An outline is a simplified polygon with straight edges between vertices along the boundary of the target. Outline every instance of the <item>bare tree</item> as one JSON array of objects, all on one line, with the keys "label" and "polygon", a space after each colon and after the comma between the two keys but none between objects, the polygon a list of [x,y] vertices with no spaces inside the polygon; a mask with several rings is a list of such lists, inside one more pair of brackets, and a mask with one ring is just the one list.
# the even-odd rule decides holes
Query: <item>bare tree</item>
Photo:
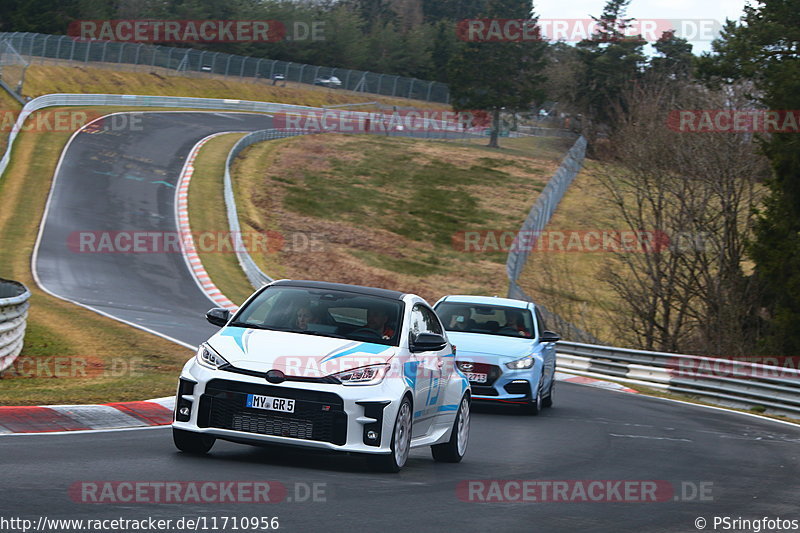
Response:
[{"label": "bare tree", "polygon": [[626,95],[626,110],[611,141],[613,156],[600,173],[606,200],[612,204],[624,229],[643,234],[636,251],[615,253],[615,262],[602,275],[623,303],[627,319],[619,324],[623,335],[633,336],[642,348],[670,351],[687,351],[718,355],[743,353],[753,346],[755,335],[752,327],[755,310],[750,280],[744,272],[746,241],[752,229],[753,211],[760,201],[759,181],[768,173],[765,160],[757,154],[751,138],[747,134],[681,132],[667,126],[671,111],[736,108],[745,103],[736,91],[713,93],[697,87],[679,87],[675,84],[654,82],[637,86]]}]

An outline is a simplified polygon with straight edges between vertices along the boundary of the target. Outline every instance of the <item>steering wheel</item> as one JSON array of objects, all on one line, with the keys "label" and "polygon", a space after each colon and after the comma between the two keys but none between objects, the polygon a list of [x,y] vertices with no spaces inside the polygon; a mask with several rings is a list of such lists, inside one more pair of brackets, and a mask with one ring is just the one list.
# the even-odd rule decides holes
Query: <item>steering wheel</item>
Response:
[{"label": "steering wheel", "polygon": [[499,333],[511,333],[517,335],[519,335],[519,331],[514,328],[509,326],[506,326],[501,328],[496,332]]},{"label": "steering wheel", "polygon": [[363,333],[366,333],[377,338],[382,338],[382,335],[376,331],[370,328],[364,327],[362,327],[350,332],[351,335]]}]

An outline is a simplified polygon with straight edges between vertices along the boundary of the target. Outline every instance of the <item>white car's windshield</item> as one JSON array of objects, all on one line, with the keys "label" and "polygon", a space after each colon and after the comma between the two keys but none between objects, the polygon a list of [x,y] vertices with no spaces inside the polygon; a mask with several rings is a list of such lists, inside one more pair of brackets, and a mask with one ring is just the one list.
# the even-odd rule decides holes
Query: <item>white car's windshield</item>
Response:
[{"label": "white car's windshield", "polygon": [[337,290],[295,287],[269,287],[244,307],[230,325],[240,327],[275,330],[342,338],[388,345],[397,345],[402,318],[402,302],[381,297]]},{"label": "white car's windshield", "polygon": [[463,303],[454,303],[443,302],[436,307],[436,311],[443,323],[446,330],[456,332],[478,333],[504,336],[530,338],[534,336],[532,317],[529,310],[523,309],[499,306],[488,306]]}]

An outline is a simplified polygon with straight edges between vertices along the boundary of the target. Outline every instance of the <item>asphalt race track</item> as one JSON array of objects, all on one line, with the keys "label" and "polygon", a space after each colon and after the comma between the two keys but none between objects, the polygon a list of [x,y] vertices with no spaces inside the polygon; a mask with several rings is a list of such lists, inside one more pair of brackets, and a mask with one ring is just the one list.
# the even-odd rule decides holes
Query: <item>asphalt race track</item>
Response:
[{"label": "asphalt race track", "polygon": [[[132,519],[198,517],[279,517],[281,531],[527,531],[696,531],[695,520],[703,516],[712,530],[713,517],[800,519],[800,427],[727,412],[559,382],[553,407],[537,417],[520,416],[515,409],[476,406],[473,412],[469,450],[462,464],[434,464],[427,449],[414,450],[405,469],[398,475],[369,473],[362,458],[283,448],[256,448],[219,441],[206,458],[181,454],[173,447],[169,428],[49,435],[10,435],[0,437],[0,458],[4,483],[0,484],[0,515],[27,518]],[[90,230],[127,230],[174,231],[173,188],[187,153],[198,140],[216,131],[264,129],[270,120],[252,115],[146,113],[142,131],[110,134],[78,134],[65,154],[46,221],[36,267],[42,284],[54,293],[194,345],[214,331],[202,318],[212,302],[197,288],[180,254],[79,254],[66,245],[72,232]],[[287,500],[271,504],[225,503],[86,503],[70,488],[81,482],[223,481],[279,481],[287,490]],[[493,503],[462,501],[458,484],[471,480],[649,481],[670,489],[664,501],[619,503],[603,501],[513,502]],[[307,501],[307,488],[318,483],[318,501]]]},{"label": "asphalt race track", "polygon": [[[668,403],[656,399],[560,383],[556,405],[539,417],[520,416],[513,410],[486,408],[473,415],[469,451],[462,464],[434,464],[427,449],[414,450],[405,469],[398,475],[370,473],[361,458],[278,448],[261,448],[218,442],[208,457],[194,457],[179,453],[173,448],[169,428],[87,434],[11,436],[0,438],[4,482],[0,490],[0,507],[6,516],[73,518],[179,518],[183,516],[279,516],[282,531],[403,531],[418,532],[459,531],[561,531],[566,532],[619,531],[695,531],[694,520],[702,516],[710,522],[713,516],[797,518],[800,488],[797,484],[800,429],[723,412]],[[679,497],[681,482],[709,483],[711,501],[636,503],[524,503],[475,503],[460,501],[456,492],[459,481],[483,479],[522,480],[661,480],[673,484]],[[74,483],[84,481],[207,481],[211,480],[280,481],[287,489],[289,498],[306,495],[306,486],[323,482],[325,502],[264,504],[223,504],[75,503],[67,492]]]},{"label": "asphalt race track", "polygon": [[[186,158],[192,147],[201,139],[216,132],[257,130],[270,128],[273,120],[266,115],[206,113],[143,113],[140,122],[129,121],[130,126],[97,133],[80,132],[73,140],[67,150],[57,174],[35,266],[41,285],[54,294],[86,305],[193,345],[199,344],[212,334],[215,329],[204,320],[204,312],[215,305],[196,285],[180,253],[85,253],[80,251],[81,232],[158,232],[175,235],[177,231],[174,208],[175,187]],[[219,209],[225,210],[224,202],[220,199]]]}]

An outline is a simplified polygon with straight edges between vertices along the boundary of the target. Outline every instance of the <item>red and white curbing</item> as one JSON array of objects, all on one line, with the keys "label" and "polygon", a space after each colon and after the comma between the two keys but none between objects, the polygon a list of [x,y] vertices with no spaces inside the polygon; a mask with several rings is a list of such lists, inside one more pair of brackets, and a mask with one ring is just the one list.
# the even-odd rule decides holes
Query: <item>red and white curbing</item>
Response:
[{"label": "red and white curbing", "polygon": [[169,425],[173,417],[174,396],[152,400],[129,402],[118,402],[100,405],[72,405],[0,407],[0,434],[18,434],[53,433],[94,430],[112,430],[128,428]]},{"label": "red and white curbing", "polygon": [[189,187],[194,170],[194,162],[200,150],[205,143],[214,138],[229,132],[223,132],[210,135],[200,140],[192,149],[181,172],[178,182],[175,202],[177,222],[181,240],[184,257],[197,284],[210,299],[219,306],[232,310],[238,309],[236,305],[230,300],[217,288],[204,268],[195,247],[189,220],[188,205],[188,199]]},{"label": "red and white curbing", "polygon": [[555,376],[558,381],[572,383],[622,392],[638,394],[638,391],[627,387],[621,384],[582,376],[578,376],[557,371]]}]

